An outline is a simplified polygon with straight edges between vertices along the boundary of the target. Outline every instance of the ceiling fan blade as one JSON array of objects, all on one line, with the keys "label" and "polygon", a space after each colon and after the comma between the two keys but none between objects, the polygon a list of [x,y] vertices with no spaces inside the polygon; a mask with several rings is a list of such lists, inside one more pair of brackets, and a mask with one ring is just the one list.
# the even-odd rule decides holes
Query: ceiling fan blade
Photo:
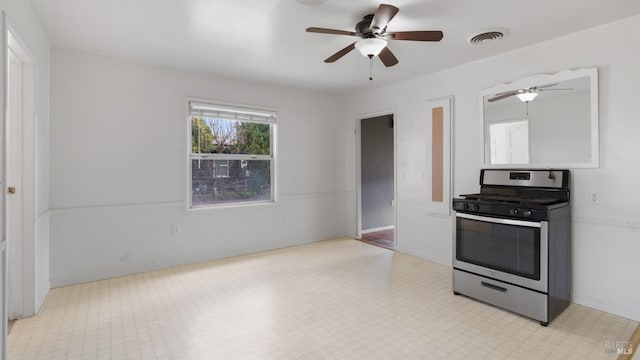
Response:
[{"label": "ceiling fan blade", "polygon": [[416,31],[396,32],[388,33],[393,40],[400,40],[423,41],[432,41],[436,42],[441,40],[443,37],[443,32],[435,30],[433,31]]},{"label": "ceiling fan blade", "polygon": [[386,67],[390,67],[395,65],[399,63],[398,59],[395,56],[389,49],[390,48],[386,47],[379,53],[381,54],[378,55],[380,59]]},{"label": "ceiling fan blade", "polygon": [[341,35],[358,36],[358,34],[354,32],[339,30],[323,28],[314,27],[310,27],[306,29],[307,32],[316,33],[328,34]]},{"label": "ceiling fan blade", "polygon": [[374,34],[379,35],[384,32],[385,29],[390,20],[398,13],[399,9],[392,5],[385,4],[381,4],[376,11],[372,20],[369,28]]},{"label": "ceiling fan blade", "polygon": [[328,58],[323,61],[327,63],[332,63],[339,59],[350,52],[355,49],[355,42],[337,52]]},{"label": "ceiling fan blade", "polygon": [[549,87],[553,86],[558,85],[557,81],[556,83],[545,84],[545,85],[534,86],[528,89],[540,89]]},{"label": "ceiling fan blade", "polygon": [[574,90],[576,89],[570,88],[557,88],[549,89],[543,88],[539,88],[535,91],[549,91],[562,90],[566,91],[567,90]]},{"label": "ceiling fan blade", "polygon": [[520,92],[525,90],[509,90],[511,91],[501,92],[494,95],[496,97],[501,96],[507,94],[514,95]]},{"label": "ceiling fan blade", "polygon": [[488,99],[488,102],[492,102],[504,99],[512,96],[517,94],[517,92],[510,92],[508,93],[498,94],[495,97]]}]

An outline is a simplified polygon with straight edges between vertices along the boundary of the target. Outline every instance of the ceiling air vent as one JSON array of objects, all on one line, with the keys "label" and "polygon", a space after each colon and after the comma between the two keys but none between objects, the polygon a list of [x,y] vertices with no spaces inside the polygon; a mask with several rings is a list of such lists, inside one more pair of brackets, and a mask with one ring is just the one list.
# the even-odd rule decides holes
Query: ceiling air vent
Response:
[{"label": "ceiling air vent", "polygon": [[505,37],[507,33],[506,30],[501,29],[495,30],[486,31],[482,33],[476,35],[470,38],[469,41],[472,44],[481,44],[496,41],[501,39]]}]

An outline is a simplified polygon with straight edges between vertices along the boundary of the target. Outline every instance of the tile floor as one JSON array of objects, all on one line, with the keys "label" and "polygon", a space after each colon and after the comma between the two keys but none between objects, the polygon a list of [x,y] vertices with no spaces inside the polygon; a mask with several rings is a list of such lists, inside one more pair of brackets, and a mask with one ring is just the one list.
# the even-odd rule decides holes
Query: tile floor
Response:
[{"label": "tile floor", "polygon": [[361,359],[616,359],[615,349],[606,346],[607,342],[627,341],[639,323],[578,305],[572,305],[545,329],[535,321],[451,293],[451,268],[350,239],[337,239],[284,249],[55,289],[51,291],[39,315],[16,322],[8,339],[9,359]]}]

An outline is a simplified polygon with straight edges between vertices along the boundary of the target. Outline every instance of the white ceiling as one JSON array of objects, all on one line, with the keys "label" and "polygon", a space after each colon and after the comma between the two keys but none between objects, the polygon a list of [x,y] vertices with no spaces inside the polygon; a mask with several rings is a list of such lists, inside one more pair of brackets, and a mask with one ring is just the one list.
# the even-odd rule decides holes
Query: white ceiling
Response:
[{"label": "white ceiling", "polygon": [[[324,59],[353,42],[356,37],[306,33],[305,28],[312,26],[352,31],[355,25],[363,16],[374,12],[380,2],[371,0],[330,0],[319,6],[307,6],[292,0],[30,0],[54,47],[66,48],[156,64],[217,74],[231,78],[248,79],[330,91],[348,92],[404,80],[512,50],[640,13],[640,0],[539,0],[533,1],[499,0],[395,0],[386,2],[401,8],[398,14],[389,24],[387,31],[442,30],[445,38],[439,43],[391,41],[389,46],[401,63],[386,69],[378,59],[374,59],[373,81],[368,81],[369,61],[355,50],[333,64],[323,63]],[[510,34],[501,41],[480,45],[469,45],[470,37],[491,28],[507,28]]]}]

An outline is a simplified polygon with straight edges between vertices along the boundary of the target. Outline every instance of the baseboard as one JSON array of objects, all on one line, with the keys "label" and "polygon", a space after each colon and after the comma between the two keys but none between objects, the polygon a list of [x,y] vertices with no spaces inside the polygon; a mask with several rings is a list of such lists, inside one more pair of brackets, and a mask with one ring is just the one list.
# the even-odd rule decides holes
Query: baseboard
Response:
[{"label": "baseboard", "polygon": [[622,317],[635,321],[640,321],[640,314],[632,309],[623,307],[613,304],[605,303],[601,300],[597,298],[579,295],[580,294],[572,294],[572,302],[581,305]]},{"label": "baseboard", "polygon": [[51,288],[51,285],[49,281],[47,281],[43,283],[46,284],[42,287],[44,288],[39,289],[36,300],[35,309],[35,314],[38,314]]},{"label": "baseboard", "polygon": [[346,237],[332,237],[326,239],[286,242],[273,247],[250,247],[244,248],[215,257],[196,259],[189,261],[166,264],[150,263],[124,269],[120,268],[118,271],[96,274],[89,274],[88,276],[59,279],[52,279],[50,283],[50,288],[57,288],[110,279],[127,276],[132,276],[154,271],[162,271],[176,267],[185,266],[216,261],[231,258],[249,255],[276,250],[324,241],[350,239]]}]

